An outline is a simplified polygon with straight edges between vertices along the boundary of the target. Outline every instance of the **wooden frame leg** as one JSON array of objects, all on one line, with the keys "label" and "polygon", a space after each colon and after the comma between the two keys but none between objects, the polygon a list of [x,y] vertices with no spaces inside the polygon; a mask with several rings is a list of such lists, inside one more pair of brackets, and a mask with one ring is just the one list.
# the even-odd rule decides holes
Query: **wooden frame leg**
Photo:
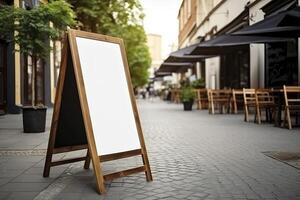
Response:
[{"label": "wooden frame leg", "polygon": [[291,129],[292,129],[291,120],[289,107],[287,107],[286,110],[287,120],[288,124],[288,128]]},{"label": "wooden frame leg", "polygon": [[51,164],[52,160],[52,153],[48,153],[47,151],[47,155],[46,157],[44,169],[43,173],[43,177],[49,177]]},{"label": "wooden frame leg", "polygon": [[150,167],[149,161],[146,152],[145,154],[143,151],[142,156],[143,163],[145,167],[145,171],[146,179],[148,182],[153,181],[152,173]]},{"label": "wooden frame leg", "polygon": [[245,114],[244,121],[248,122],[249,120],[248,113],[249,115],[248,110],[248,106],[246,105],[244,106],[245,110]]},{"label": "wooden frame leg", "polygon": [[84,165],[84,169],[89,169],[91,158],[90,160],[89,150],[87,150],[87,153]]}]

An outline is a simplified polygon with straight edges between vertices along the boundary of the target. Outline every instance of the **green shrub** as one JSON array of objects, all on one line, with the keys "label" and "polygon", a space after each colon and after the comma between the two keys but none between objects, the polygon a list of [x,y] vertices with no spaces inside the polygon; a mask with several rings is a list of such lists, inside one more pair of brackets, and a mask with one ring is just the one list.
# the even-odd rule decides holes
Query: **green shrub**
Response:
[{"label": "green shrub", "polygon": [[195,93],[192,87],[188,86],[189,87],[183,87],[180,93],[180,98],[182,102],[184,102],[193,101],[195,97]]},{"label": "green shrub", "polygon": [[192,87],[197,89],[201,88],[205,88],[205,81],[202,77],[201,79],[198,79],[194,81],[191,83]]}]

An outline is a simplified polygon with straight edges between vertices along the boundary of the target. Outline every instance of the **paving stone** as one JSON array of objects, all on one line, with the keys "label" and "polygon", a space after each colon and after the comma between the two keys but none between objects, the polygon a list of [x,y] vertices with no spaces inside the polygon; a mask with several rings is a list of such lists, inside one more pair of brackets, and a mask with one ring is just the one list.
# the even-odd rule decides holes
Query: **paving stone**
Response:
[{"label": "paving stone", "polygon": [[[44,163],[44,157],[31,155],[23,156],[0,156],[0,199],[15,198],[27,194],[28,198],[38,194],[61,177],[68,176],[73,177],[54,199],[83,199],[87,200],[96,199],[104,200],[127,199],[131,200],[138,199],[152,200],[157,199],[219,199],[223,200],[230,199],[236,200],[241,199],[245,200],[258,199],[300,199],[300,172],[292,167],[267,157],[260,152],[269,151],[300,151],[300,140],[299,127],[291,130],[277,128],[267,124],[258,125],[253,123],[244,123],[242,115],[208,115],[207,110],[186,112],[182,111],[182,104],[168,104],[158,101],[149,102],[145,101],[138,101],[139,110],[154,181],[147,183],[143,173],[137,174],[119,179],[106,183],[107,195],[98,195],[96,191],[96,184],[92,166],[90,170],[82,170],[83,162],[51,168],[50,177],[46,179],[42,178]],[[45,149],[47,144],[49,129],[49,123],[45,134],[21,134],[21,117],[8,115],[0,118],[0,144],[0,148],[13,149]],[[108,173],[136,166],[141,164],[141,158],[131,158],[102,164],[103,172]],[[85,154],[82,152],[56,155],[55,160]]]},{"label": "paving stone", "polygon": [[[17,177],[11,180],[11,182],[26,183],[50,183],[54,181],[56,179],[52,178],[45,178],[43,177],[39,174],[22,174]],[[1,182],[1,178],[0,180]]]},{"label": "paving stone", "polygon": [[76,192],[69,193],[65,192],[67,193],[62,193],[56,196],[55,199],[56,200],[80,200],[81,198],[81,193],[74,193]]},{"label": "paving stone", "polygon": [[0,178],[0,187],[3,185],[7,184],[12,178]]},{"label": "paving stone", "polygon": [[10,192],[0,192],[0,200],[4,200],[8,199],[8,198],[10,194]]},{"label": "paving stone", "polygon": [[16,183],[10,182],[12,183],[8,183],[1,187],[0,186],[0,191],[11,192],[17,193],[18,192],[37,192],[41,191],[46,188],[49,184],[47,183],[29,183],[31,184],[25,183]]},{"label": "paving stone", "polygon": [[30,200],[34,199],[34,197],[39,193],[37,192],[14,192],[10,194],[7,198],[7,200]]}]

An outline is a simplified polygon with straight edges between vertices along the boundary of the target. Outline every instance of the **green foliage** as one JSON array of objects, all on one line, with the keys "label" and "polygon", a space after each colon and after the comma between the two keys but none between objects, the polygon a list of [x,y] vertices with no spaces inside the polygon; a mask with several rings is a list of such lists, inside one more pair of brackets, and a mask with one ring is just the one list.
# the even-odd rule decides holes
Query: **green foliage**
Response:
[{"label": "green foliage", "polygon": [[[38,59],[44,58],[48,57],[51,49],[50,47],[49,40],[57,40],[67,28],[67,27],[75,24],[74,17],[74,13],[70,5],[63,0],[56,0],[49,3],[40,5],[29,10],[19,8],[15,8],[12,6],[0,6],[0,38],[19,45],[20,47],[19,51],[25,55],[31,56],[32,60],[32,74],[31,78],[32,86],[31,90],[32,92],[32,105],[37,104],[36,99],[37,93],[35,89],[36,88],[35,83],[36,66]],[[50,24],[51,21],[52,27]]]},{"label": "green foliage", "polygon": [[132,82],[134,86],[142,86],[146,84],[147,84],[149,74],[148,73],[148,69],[151,64],[151,60],[149,50],[147,45],[146,44],[146,35],[142,26],[138,25],[130,25],[126,27],[125,26],[122,32],[117,35],[118,36],[124,39],[125,45],[127,52],[127,56],[132,78]]},{"label": "green foliage", "polygon": [[134,87],[142,86],[146,84],[148,80],[148,68],[150,67],[151,63],[150,53],[146,44],[146,35],[142,26],[142,22],[144,15],[140,4],[138,0],[91,0],[87,1],[77,0],[67,0],[73,7],[76,14],[79,25],[83,30],[110,35],[123,38],[125,44],[132,81]]},{"label": "green foliage", "polygon": [[205,88],[205,81],[202,77],[201,79],[198,79],[194,81],[191,83],[192,87],[197,89],[201,88]]},{"label": "green foliage", "polygon": [[[50,40],[48,39],[54,40],[59,38],[63,31],[67,30],[67,27],[75,24],[74,17],[75,17],[70,5],[62,0],[58,0],[56,1],[52,1],[47,4],[43,4],[30,10],[27,10],[19,8],[14,8],[10,6],[2,6],[0,12],[1,13],[0,18],[0,35],[5,37],[4,39],[8,40],[12,39],[14,42],[20,46],[20,51],[25,54],[30,55],[37,58],[46,58],[49,54],[50,50],[50,46],[44,42]],[[16,31],[15,37],[11,37],[14,35],[14,31]],[[53,26],[50,26],[50,21],[52,22]],[[6,13],[10,11],[7,15]]]},{"label": "green foliage", "polygon": [[83,30],[101,33],[109,33],[118,26],[124,26],[136,24],[141,24],[143,16],[144,16],[142,12],[140,3],[136,0],[91,0],[87,1],[79,0],[67,0],[73,7],[76,13],[79,24]]},{"label": "green foliage", "polygon": [[9,41],[13,39],[13,32],[15,24],[14,25],[15,19],[15,11],[14,7],[10,6],[0,6],[0,39],[4,40]]},{"label": "green foliage", "polygon": [[192,87],[188,86],[187,87],[183,87],[180,93],[180,98],[182,102],[186,102],[193,101],[195,97],[195,93]]}]

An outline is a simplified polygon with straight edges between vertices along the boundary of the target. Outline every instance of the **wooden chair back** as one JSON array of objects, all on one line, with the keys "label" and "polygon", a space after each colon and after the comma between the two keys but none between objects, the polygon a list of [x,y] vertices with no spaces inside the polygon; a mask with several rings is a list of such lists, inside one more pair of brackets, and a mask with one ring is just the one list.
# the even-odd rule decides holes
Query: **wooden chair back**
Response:
[{"label": "wooden chair back", "polygon": [[255,93],[256,102],[257,106],[263,107],[261,106],[267,106],[275,104],[274,100],[274,96],[272,94],[271,96],[272,92],[270,89],[257,89],[256,88]]},{"label": "wooden chair back", "polygon": [[196,96],[197,108],[200,109],[206,109],[208,106],[208,94],[207,89],[203,88],[204,89],[197,89],[195,90]]},{"label": "wooden chair back", "polygon": [[175,103],[180,103],[180,89],[172,89],[171,92],[171,101]]},{"label": "wooden chair back", "polygon": [[295,106],[300,105],[300,86],[284,86],[286,85],[283,86],[285,102],[285,106],[293,106],[293,105]]},{"label": "wooden chair back", "polygon": [[209,108],[211,112],[210,113],[214,114],[214,110],[216,106],[219,106],[221,114],[222,112],[223,114],[223,107],[230,107],[230,97],[232,92],[231,90],[223,89],[213,89],[215,90],[209,89],[207,93],[208,93]]},{"label": "wooden chair back", "polygon": [[243,95],[244,105],[255,105],[255,89],[249,89],[243,88]]},{"label": "wooden chair back", "polygon": [[243,88],[243,92],[244,106],[244,119],[247,123],[249,120],[249,108],[251,107],[255,107],[256,104],[255,99],[255,89],[253,89]]},{"label": "wooden chair back", "polygon": [[271,89],[256,89],[255,93],[256,109],[257,118],[258,124],[261,124],[261,120],[262,116],[261,112],[264,108],[265,109],[266,117],[266,121],[267,121],[271,122],[274,118],[275,114],[275,103],[273,94]]}]

